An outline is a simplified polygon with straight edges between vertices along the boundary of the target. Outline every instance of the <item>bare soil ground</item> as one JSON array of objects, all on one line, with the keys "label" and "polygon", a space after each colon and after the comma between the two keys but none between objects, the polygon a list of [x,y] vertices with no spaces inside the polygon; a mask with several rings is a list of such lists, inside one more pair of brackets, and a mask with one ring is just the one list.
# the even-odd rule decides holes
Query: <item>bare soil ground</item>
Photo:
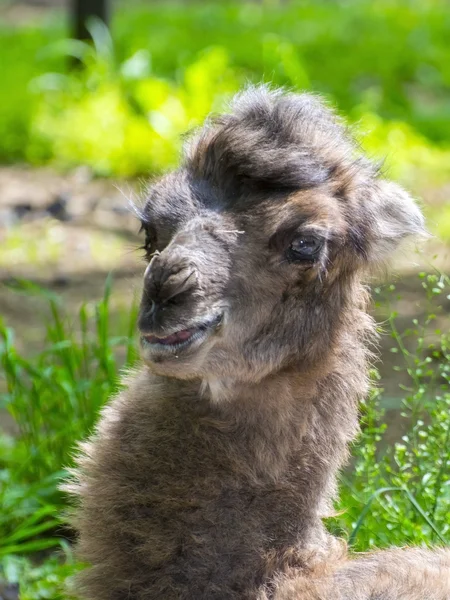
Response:
[{"label": "bare soil ground", "polygon": [[18,303],[17,294],[9,289],[8,284],[18,279],[26,279],[60,293],[71,309],[83,302],[97,299],[101,296],[106,276],[111,272],[120,288],[122,283],[128,291],[131,282],[142,273],[143,264],[137,251],[139,225],[128,203],[128,197],[135,194],[139,184],[123,182],[118,186],[110,180],[91,179],[89,172],[83,169],[64,175],[45,169],[36,170],[18,167],[2,167],[0,171],[0,284],[0,311],[19,332],[29,331],[29,325],[39,330],[39,312],[33,301],[30,306],[23,296]]}]

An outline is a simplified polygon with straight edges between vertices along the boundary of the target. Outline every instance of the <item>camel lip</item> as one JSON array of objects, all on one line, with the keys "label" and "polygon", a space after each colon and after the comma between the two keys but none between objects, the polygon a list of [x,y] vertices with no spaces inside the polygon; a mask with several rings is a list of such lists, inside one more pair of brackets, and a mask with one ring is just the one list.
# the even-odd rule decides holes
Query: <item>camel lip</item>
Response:
[{"label": "camel lip", "polygon": [[186,329],[179,330],[167,336],[162,337],[158,335],[152,334],[144,334],[142,336],[147,343],[152,344],[172,345],[185,342],[189,340],[200,328],[201,327],[193,327]]},{"label": "camel lip", "polygon": [[144,352],[152,354],[178,354],[182,351],[194,345],[195,342],[199,342],[197,346],[208,338],[211,333],[219,327],[223,319],[223,312],[206,319],[187,328],[177,330],[165,336],[148,332],[141,332],[141,342]]}]

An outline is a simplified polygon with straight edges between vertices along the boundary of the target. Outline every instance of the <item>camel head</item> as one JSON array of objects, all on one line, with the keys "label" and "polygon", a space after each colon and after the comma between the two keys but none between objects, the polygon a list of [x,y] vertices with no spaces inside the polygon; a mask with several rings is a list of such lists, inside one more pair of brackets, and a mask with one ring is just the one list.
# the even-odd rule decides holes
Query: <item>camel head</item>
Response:
[{"label": "camel head", "polygon": [[257,86],[236,96],[229,113],[211,119],[187,142],[181,166],[150,186],[141,213],[148,265],[145,271],[139,321],[143,359],[158,373],[184,379],[256,382],[269,374],[294,364],[304,368],[323,359],[352,308],[364,309],[363,289],[359,282],[374,267],[385,261],[403,238],[423,232],[422,213],[407,193],[398,185],[381,178],[377,168],[363,154],[337,116],[322,101],[309,94],[292,94]]}]

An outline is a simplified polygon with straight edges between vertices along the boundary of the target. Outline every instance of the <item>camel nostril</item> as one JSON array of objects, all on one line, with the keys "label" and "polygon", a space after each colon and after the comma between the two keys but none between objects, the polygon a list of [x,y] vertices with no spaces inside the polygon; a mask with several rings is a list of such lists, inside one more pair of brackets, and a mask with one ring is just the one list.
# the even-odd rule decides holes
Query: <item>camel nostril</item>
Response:
[{"label": "camel nostril", "polygon": [[197,272],[190,265],[187,267],[173,268],[172,270],[166,269],[160,269],[149,272],[148,277],[144,284],[143,296],[143,300],[147,317],[153,317],[155,312],[162,310],[163,307],[169,305],[173,306],[181,304],[187,300],[192,292],[196,289],[198,282]]},{"label": "camel nostril", "polygon": [[192,289],[195,285],[197,279],[195,271],[191,271],[187,274],[185,269],[179,271],[168,279],[164,285],[162,290],[163,300],[165,302],[172,302],[174,298]]}]

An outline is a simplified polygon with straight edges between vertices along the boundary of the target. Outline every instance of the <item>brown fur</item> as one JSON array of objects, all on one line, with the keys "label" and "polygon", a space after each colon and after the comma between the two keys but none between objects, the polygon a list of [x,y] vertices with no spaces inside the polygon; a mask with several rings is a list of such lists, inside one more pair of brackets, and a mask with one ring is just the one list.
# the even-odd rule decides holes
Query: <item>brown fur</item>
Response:
[{"label": "brown fur", "polygon": [[[139,321],[144,366],[128,377],[123,391],[104,409],[95,435],[84,445],[70,489],[78,498],[75,522],[80,534],[79,556],[92,565],[76,580],[77,595],[90,600],[439,600],[450,597],[448,552],[393,551],[346,562],[344,545],[327,534],[320,519],[332,510],[337,472],[347,458],[348,445],[358,431],[357,406],[367,393],[368,349],[375,328],[366,313],[368,297],[362,281],[369,270],[381,263],[404,237],[423,231],[421,212],[401,188],[379,178],[376,170],[360,153],[337,118],[314,97],[290,95],[259,88],[238,95],[230,113],[207,123],[188,145],[182,167],[152,186],[140,215],[146,235],[147,266]],[[184,330],[195,331],[195,342],[172,349],[154,341]],[[318,248],[308,259],[302,249],[306,243]]]},{"label": "brown fur", "polygon": [[279,578],[275,595],[262,595],[259,600],[266,600],[270,598],[274,600],[448,600],[450,596],[450,551],[442,549],[432,552],[428,550],[410,548],[381,551],[352,560],[331,562],[314,572],[306,575],[294,573]]}]

